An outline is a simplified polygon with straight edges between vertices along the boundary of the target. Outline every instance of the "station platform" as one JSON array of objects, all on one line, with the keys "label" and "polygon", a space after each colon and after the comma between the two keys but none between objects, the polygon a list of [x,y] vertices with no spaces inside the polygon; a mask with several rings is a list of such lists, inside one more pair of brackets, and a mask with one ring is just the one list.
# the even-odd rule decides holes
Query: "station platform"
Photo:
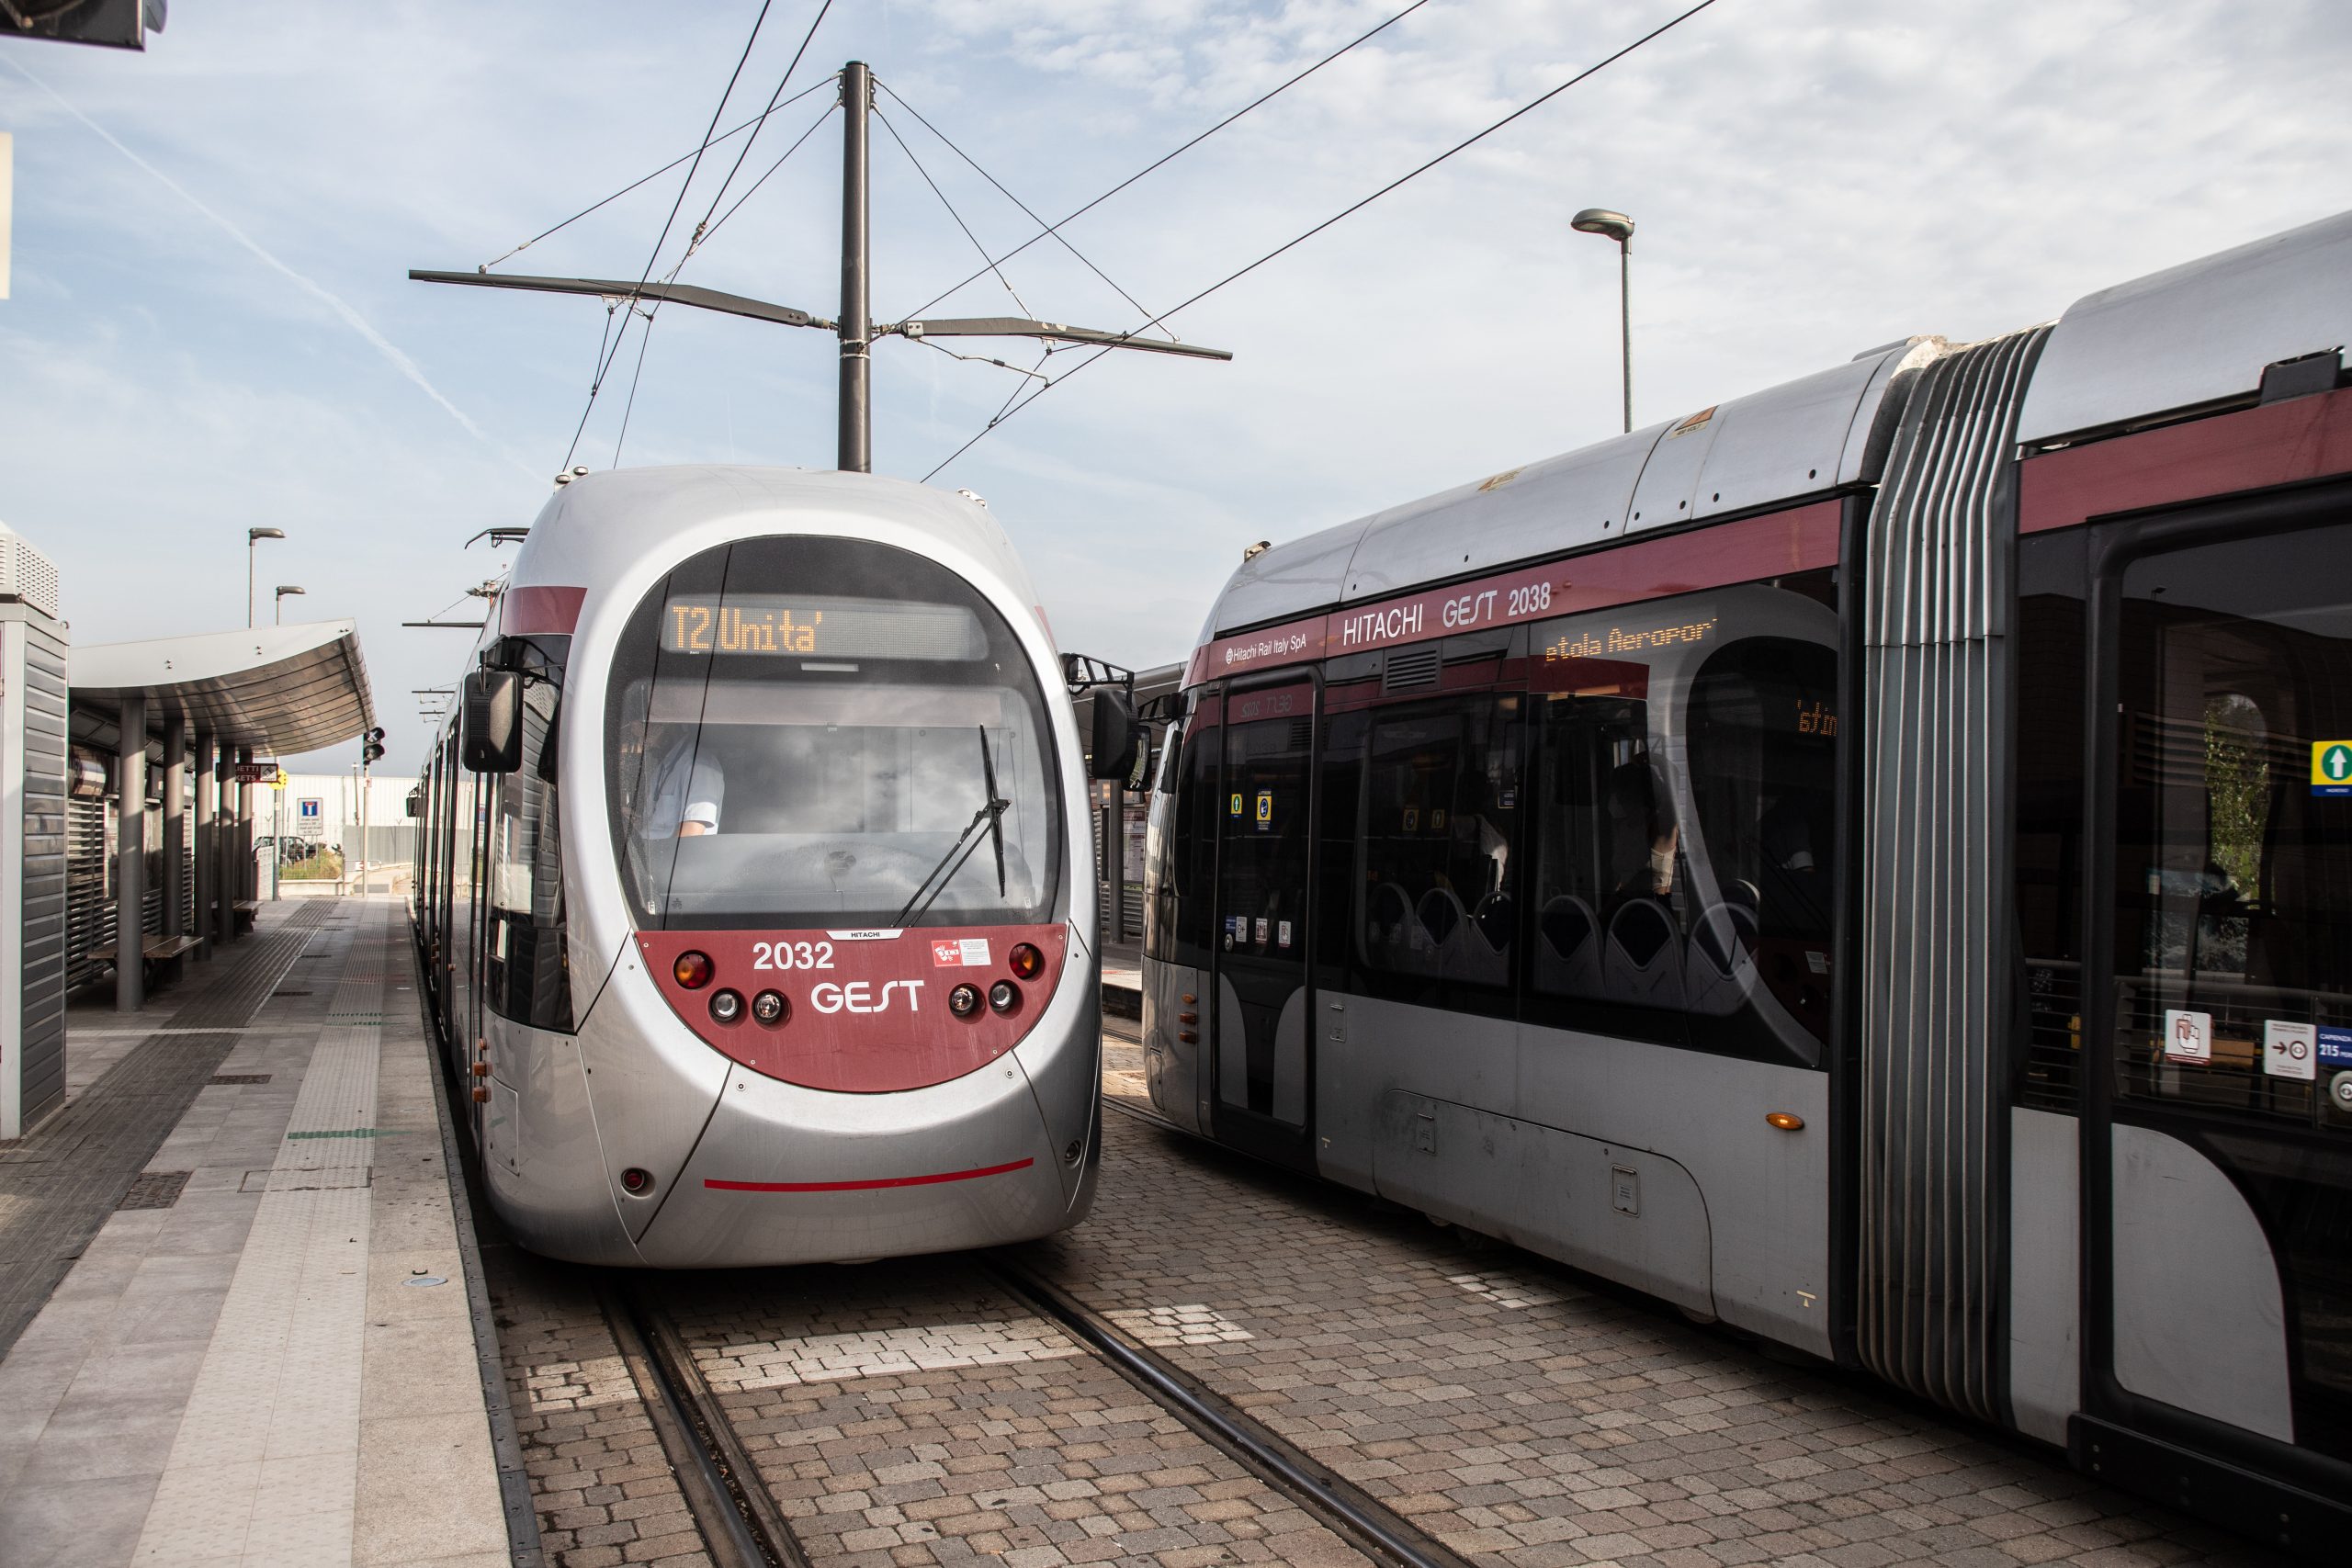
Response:
[{"label": "station platform", "polygon": [[401,904],[376,897],[266,903],[254,935],[217,953],[136,1014],[77,1005],[68,1018],[69,1101],[22,1138],[0,1145],[0,1560],[60,1567],[430,1564],[485,1568],[510,1561],[500,1486],[459,1224],[462,1175],[449,1169]]},{"label": "station platform", "polygon": [[1134,943],[1104,943],[1102,970],[1102,1007],[1107,1014],[1131,1020],[1140,1020],[1142,987],[1140,945]]}]

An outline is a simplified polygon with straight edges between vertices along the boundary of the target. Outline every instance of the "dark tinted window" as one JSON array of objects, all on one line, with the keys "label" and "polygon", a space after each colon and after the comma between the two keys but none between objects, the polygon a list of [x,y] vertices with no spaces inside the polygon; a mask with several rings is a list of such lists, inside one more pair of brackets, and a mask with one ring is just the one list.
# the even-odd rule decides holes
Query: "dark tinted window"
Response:
[{"label": "dark tinted window", "polygon": [[488,1007],[503,1016],[544,1029],[569,1031],[573,1027],[565,938],[559,780],[557,752],[568,637],[508,638],[500,662],[522,671],[523,759],[515,773],[485,777],[493,793],[489,849]]},{"label": "dark tinted window", "polygon": [[1355,924],[1358,963],[1368,975],[1410,983],[1389,991],[1442,1004],[1442,994],[1462,987],[1504,991],[1510,985],[1520,875],[1514,863],[1521,800],[1522,697],[1480,693],[1371,713],[1363,765]]},{"label": "dark tinted window", "polygon": [[2020,538],[2018,558],[2018,596],[2013,642],[2017,703],[2013,754],[2015,953],[2020,971],[2012,1031],[2017,1043],[2017,1098],[2021,1105],[2069,1113],[2078,1109],[2082,989],[2086,629],[2086,529]]},{"label": "dark tinted window", "polygon": [[1166,774],[1173,792],[1163,817],[1165,829],[1154,868],[1159,880],[1147,907],[1147,942],[1152,957],[1204,969],[1210,962],[1214,925],[1213,895],[1216,852],[1218,773],[1223,729],[1195,719],[1183,732],[1181,748]]},{"label": "dark tinted window", "polygon": [[1671,1043],[1766,1059],[1817,1064],[1827,1032],[1836,814],[1838,626],[1830,572],[1821,572],[1566,618],[1539,626],[1529,668],[1536,730],[1530,1017],[1562,1027]]}]

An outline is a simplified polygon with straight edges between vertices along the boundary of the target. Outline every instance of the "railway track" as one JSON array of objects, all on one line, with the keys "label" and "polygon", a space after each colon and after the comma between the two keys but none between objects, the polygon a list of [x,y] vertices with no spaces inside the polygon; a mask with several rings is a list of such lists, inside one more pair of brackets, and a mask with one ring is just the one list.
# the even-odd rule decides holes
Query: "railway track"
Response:
[{"label": "railway track", "polygon": [[[1246,1411],[1016,1258],[1001,1253],[978,1259],[979,1272],[1028,1313],[1057,1327],[1074,1347],[1148,1396],[1154,1404],[1376,1562],[1397,1568],[1466,1568],[1467,1561],[1248,1415]],[[800,1540],[653,1283],[635,1281],[602,1285],[596,1292],[605,1321],[676,1476],[686,1504],[718,1568],[808,1568],[816,1559]]]}]

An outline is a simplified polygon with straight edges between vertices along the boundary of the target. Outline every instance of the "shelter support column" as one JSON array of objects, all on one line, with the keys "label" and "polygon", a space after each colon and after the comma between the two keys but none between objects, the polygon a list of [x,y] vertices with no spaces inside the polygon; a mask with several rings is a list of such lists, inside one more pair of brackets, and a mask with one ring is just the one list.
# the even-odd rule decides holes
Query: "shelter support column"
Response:
[{"label": "shelter support column", "polygon": [[[237,784],[239,872],[236,884],[240,890],[236,897],[246,901],[258,897],[254,840],[254,786],[241,780]],[[237,748],[237,761],[248,764],[253,759],[252,748],[248,745]]]},{"label": "shelter support column", "polygon": [[143,692],[125,694],[119,715],[118,780],[119,810],[116,852],[116,934],[117,1011],[135,1014],[143,1004],[143,905],[146,772],[146,703]]},{"label": "shelter support column", "polygon": [[187,725],[184,715],[175,714],[164,724],[162,823],[162,903],[160,931],[164,937],[180,937],[186,931],[184,910],[187,898],[187,822],[184,800],[187,783]]},{"label": "shelter support column", "polygon": [[195,935],[198,942],[196,956],[201,961],[209,957],[216,927],[215,903],[218,882],[218,854],[214,838],[214,804],[218,790],[218,773],[214,739],[209,731],[199,731],[196,734],[194,762],[194,847]]},{"label": "shelter support column", "polygon": [[241,895],[243,881],[238,870],[236,810],[239,787],[233,777],[234,749],[224,742],[220,759],[219,804],[215,832],[219,851],[216,917],[216,938],[223,945],[233,943],[237,936],[232,904]]}]

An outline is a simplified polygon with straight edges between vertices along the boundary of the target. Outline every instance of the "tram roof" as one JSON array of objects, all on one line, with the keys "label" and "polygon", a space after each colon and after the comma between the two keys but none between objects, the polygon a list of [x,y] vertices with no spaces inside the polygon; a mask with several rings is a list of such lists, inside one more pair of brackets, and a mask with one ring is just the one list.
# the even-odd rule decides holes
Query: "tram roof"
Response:
[{"label": "tram roof", "polygon": [[2352,213],[2348,211],[2085,296],[2059,319],[2035,368],[2019,418],[2018,441],[2029,447],[2193,414],[2253,399],[2267,366],[2317,352],[2337,353],[2352,340]]},{"label": "tram roof", "polygon": [[151,730],[175,715],[185,716],[193,730],[210,730],[223,744],[253,747],[258,754],[297,755],[354,738],[374,724],[372,697],[353,620],[345,619],[72,648],[67,674],[75,740],[102,746],[114,745],[123,700],[135,693],[146,695]]},{"label": "tram roof", "polygon": [[1668,526],[1793,501],[1878,478],[1901,406],[1895,380],[1942,353],[1942,339],[1915,338],[1865,352],[1849,363],[1571,452],[1488,477],[1272,547],[1242,564],[1216,603],[1200,640],[1319,608],[1385,597],[1411,586],[1478,574],[1505,565]]}]

